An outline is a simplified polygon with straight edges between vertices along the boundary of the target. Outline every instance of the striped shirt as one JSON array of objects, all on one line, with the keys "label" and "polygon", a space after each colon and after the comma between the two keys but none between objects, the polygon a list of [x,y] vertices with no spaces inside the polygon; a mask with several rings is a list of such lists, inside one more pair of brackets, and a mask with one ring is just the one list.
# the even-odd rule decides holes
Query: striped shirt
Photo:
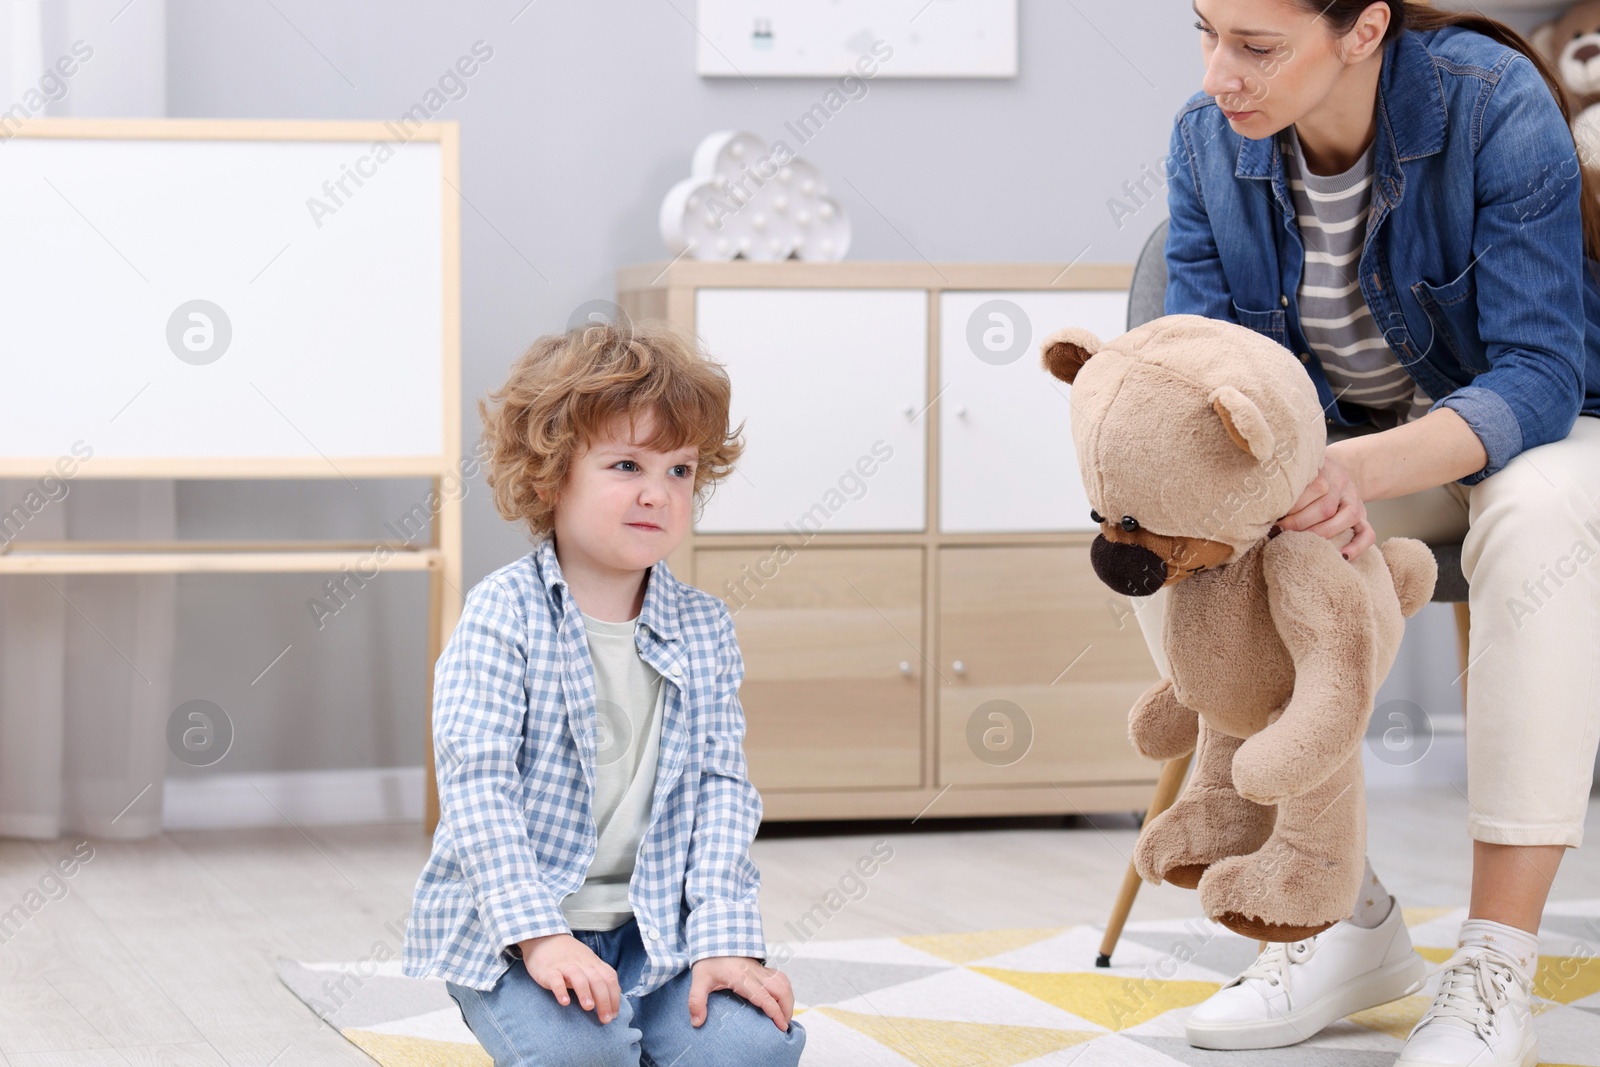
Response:
[{"label": "striped shirt", "polygon": [[1336,399],[1368,409],[1377,429],[1387,429],[1426,414],[1433,402],[1400,363],[1372,315],[1357,281],[1370,207],[1373,178],[1373,145],[1349,170],[1337,175],[1318,175],[1305,166],[1297,132],[1292,124],[1279,139],[1306,256],[1298,297],[1302,329],[1310,346],[1318,357]]}]

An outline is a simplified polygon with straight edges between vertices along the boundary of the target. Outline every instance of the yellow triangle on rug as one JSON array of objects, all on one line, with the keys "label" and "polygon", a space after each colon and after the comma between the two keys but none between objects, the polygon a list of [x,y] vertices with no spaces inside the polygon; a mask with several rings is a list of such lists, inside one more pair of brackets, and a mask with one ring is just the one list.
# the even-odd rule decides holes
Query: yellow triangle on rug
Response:
[{"label": "yellow triangle on rug", "polygon": [[902,943],[953,963],[962,964],[999,955],[1062,933],[1066,928],[1054,928],[981,931],[939,935],[906,936],[899,939]]},{"label": "yellow triangle on rug", "polygon": [[409,1035],[381,1033],[355,1028],[340,1030],[343,1035],[384,1067],[493,1067],[493,1060],[481,1045],[439,1041]]},{"label": "yellow triangle on rug", "polygon": [[848,1025],[909,1060],[927,1067],[1010,1067],[1100,1037],[1102,1033],[963,1022],[949,1022],[919,1018],[894,1017],[860,1013],[823,1006],[814,1010]]},{"label": "yellow triangle on rug", "polygon": [[1568,1004],[1600,992],[1600,960],[1590,956],[1556,956],[1541,954],[1533,984],[1533,992],[1536,997],[1562,1004]]},{"label": "yellow triangle on rug", "polygon": [[1155,978],[1087,972],[1039,972],[973,967],[975,971],[1004,982],[1062,1009],[1114,1031],[1138,1025],[1176,1008],[1192,1006],[1207,998],[1221,986],[1219,982],[1166,980]]}]

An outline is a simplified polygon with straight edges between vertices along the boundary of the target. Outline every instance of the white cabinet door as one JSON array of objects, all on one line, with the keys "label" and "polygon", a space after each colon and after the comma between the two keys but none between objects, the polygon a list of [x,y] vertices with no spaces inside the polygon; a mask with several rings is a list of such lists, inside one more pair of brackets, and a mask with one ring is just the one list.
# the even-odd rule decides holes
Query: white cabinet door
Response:
[{"label": "white cabinet door", "polygon": [[1038,345],[1049,333],[1068,325],[1090,329],[1105,341],[1121,335],[1126,330],[1127,292],[1086,290],[1067,292],[943,292],[940,311],[940,529],[950,533],[1095,530],[1071,439],[1069,387],[1041,367]]},{"label": "white cabinet door", "polygon": [[702,532],[802,532],[919,531],[925,528],[926,436],[928,369],[927,292],[915,290],[700,289],[696,301],[696,329],[712,357],[725,364],[732,382],[732,425],[744,420],[745,453],[734,472],[716,487],[695,530]]}]

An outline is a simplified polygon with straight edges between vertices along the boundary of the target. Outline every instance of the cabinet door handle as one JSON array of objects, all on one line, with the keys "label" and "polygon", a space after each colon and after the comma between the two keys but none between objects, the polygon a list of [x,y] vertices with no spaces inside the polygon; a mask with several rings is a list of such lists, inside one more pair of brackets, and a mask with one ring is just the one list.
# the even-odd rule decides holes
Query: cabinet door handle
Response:
[{"label": "cabinet door handle", "polygon": [[953,660],[952,669],[955,674],[959,676],[964,676],[966,672],[966,667],[963,661],[959,660]]},{"label": "cabinet door handle", "polygon": [[899,672],[903,675],[909,677],[912,673],[912,667],[909,661],[901,660],[898,665]]},{"label": "cabinet door handle", "polygon": [[956,409],[955,413],[957,418],[962,419],[966,419],[968,414],[968,410],[966,406],[961,406]]},{"label": "cabinet door handle", "polygon": [[906,404],[903,409],[905,416],[908,420],[912,420],[915,418],[916,412],[914,405]]}]

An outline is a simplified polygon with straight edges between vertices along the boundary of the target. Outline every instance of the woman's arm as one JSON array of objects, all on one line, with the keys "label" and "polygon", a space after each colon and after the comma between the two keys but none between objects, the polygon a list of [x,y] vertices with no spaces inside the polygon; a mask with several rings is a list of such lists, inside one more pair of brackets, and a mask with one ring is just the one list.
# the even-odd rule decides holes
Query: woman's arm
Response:
[{"label": "woman's arm", "polygon": [[1330,443],[1326,454],[1345,468],[1363,501],[1388,499],[1453,482],[1481,470],[1487,462],[1487,453],[1478,435],[1454,409],[1442,406],[1417,419],[1391,429]]},{"label": "woman's arm", "polygon": [[1366,501],[1391,498],[1454,481],[1480,470],[1487,463],[1487,454],[1477,433],[1454,409],[1439,407],[1414,421],[1386,430],[1328,444],[1323,467],[1287,515],[1276,524],[1283,531],[1311,531],[1323,537],[1341,541],[1341,554],[1352,560],[1377,541],[1375,532],[1366,520]]},{"label": "woman's arm", "polygon": [[1164,250],[1168,279],[1164,302],[1164,314],[1194,314],[1225,321],[1235,321],[1228,286],[1201,188],[1195,151],[1202,143],[1199,136],[1189,129],[1185,122],[1195,102],[1192,98],[1175,120],[1170,139],[1169,152],[1164,164],[1168,178],[1169,227]]},{"label": "woman's arm", "polygon": [[1329,443],[1322,469],[1277,527],[1284,531],[1311,531],[1323,537],[1341,541],[1341,554],[1351,560],[1376,542],[1376,535],[1366,518],[1366,501],[1391,498],[1455,481],[1481,469],[1488,461],[1486,450],[1474,429],[1454,409],[1440,407],[1415,420],[1387,430]]},{"label": "woman's arm", "polygon": [[1585,259],[1579,162],[1571,132],[1532,61],[1519,55],[1506,64],[1469,128],[1476,142],[1472,247],[1478,333],[1486,348],[1489,367],[1468,384],[1435,401],[1434,409],[1453,408],[1477,434],[1487,453],[1486,465],[1469,473],[1471,485],[1495,474],[1519,452],[1568,436],[1584,401]]}]

